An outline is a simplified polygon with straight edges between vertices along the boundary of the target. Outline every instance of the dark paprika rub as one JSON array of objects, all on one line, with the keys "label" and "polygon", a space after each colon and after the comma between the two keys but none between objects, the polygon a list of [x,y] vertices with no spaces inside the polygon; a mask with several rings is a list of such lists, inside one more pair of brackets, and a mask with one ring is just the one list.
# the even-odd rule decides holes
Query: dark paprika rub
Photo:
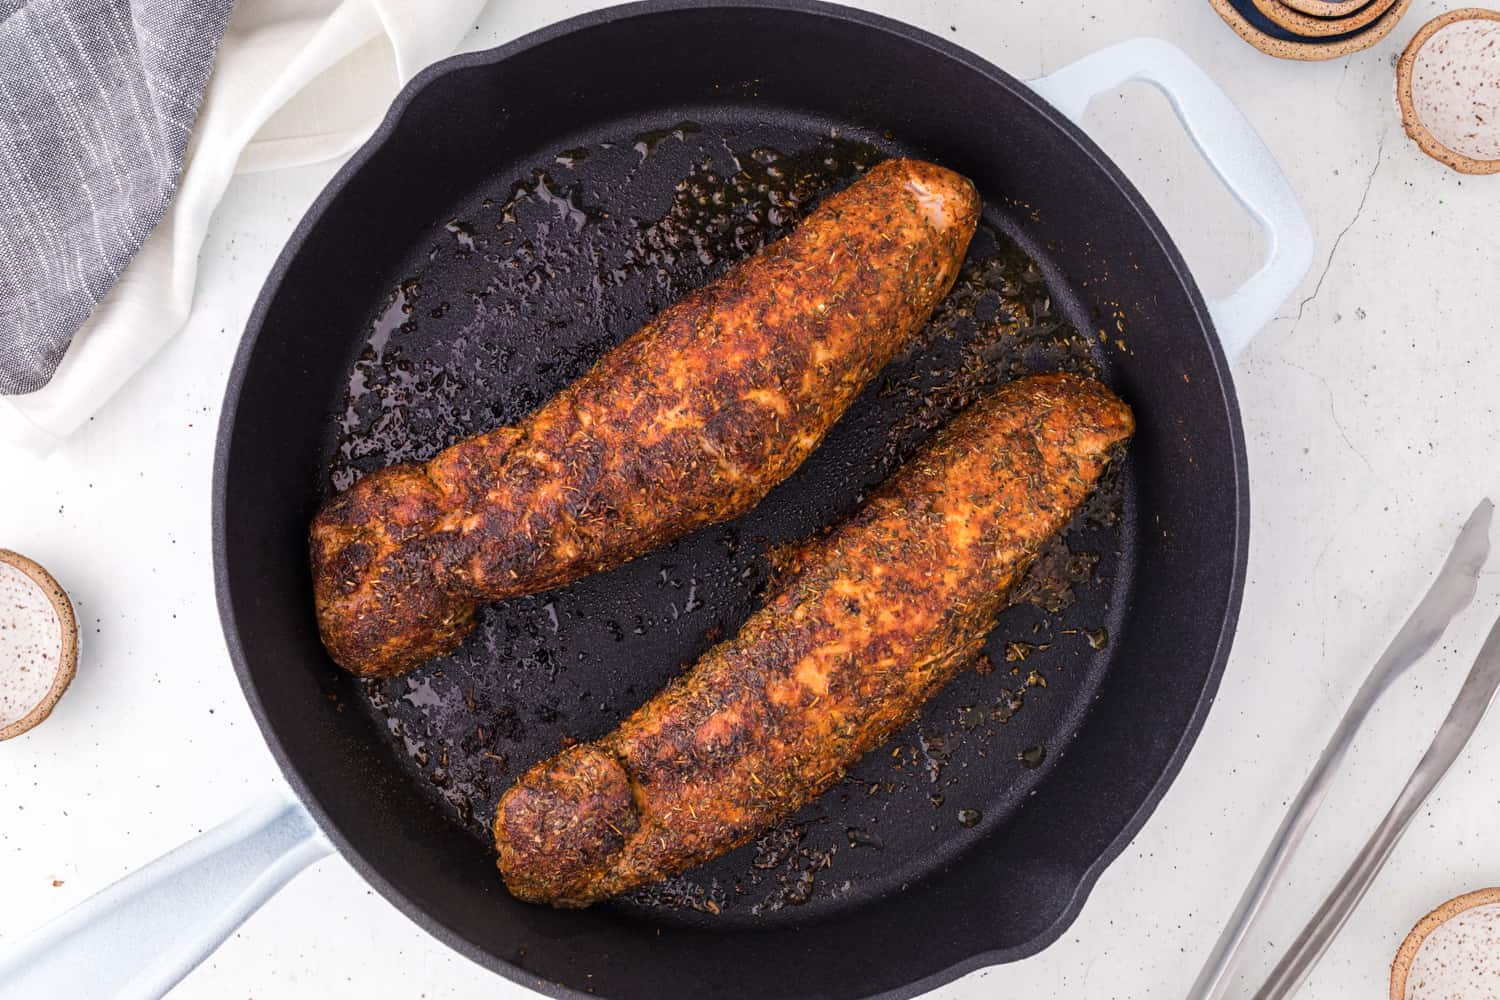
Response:
[{"label": "dark paprika rub", "polygon": [[890,159],[827,200],[787,236],[662,312],[523,421],[454,444],[425,464],[403,464],[377,471],[331,499],[313,520],[309,538],[317,617],[323,641],[335,661],[359,675],[392,676],[454,648],[470,628],[479,604],[553,588],[629,560],[703,526],[728,520],[748,510],[803,462],[872,377],[907,344],[953,284],[981,209],[971,182],[949,170],[919,161]]},{"label": "dark paprika rub", "polygon": [[583,906],[671,875],[727,852],[789,815],[839,780],[848,767],[910,720],[936,690],[973,662],[1013,587],[1045,541],[1063,528],[1135,428],[1131,410],[1100,383],[1081,376],[1051,373],[1012,381],[971,406],[934,437],[846,522],[808,547],[805,557],[734,638],[714,647],[692,668],[599,741],[572,746],[529,769],[497,804],[494,828],[501,872],[511,892],[522,899],[567,907]]}]

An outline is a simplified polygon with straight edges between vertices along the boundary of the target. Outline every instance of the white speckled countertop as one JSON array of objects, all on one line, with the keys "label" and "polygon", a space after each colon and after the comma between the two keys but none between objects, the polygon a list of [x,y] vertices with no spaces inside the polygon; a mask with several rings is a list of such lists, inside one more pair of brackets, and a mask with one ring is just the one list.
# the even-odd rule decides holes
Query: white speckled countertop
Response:
[{"label": "white speckled countertop", "polygon": [[[1022,963],[974,973],[932,997],[1123,998],[1182,996],[1300,779],[1373,659],[1417,597],[1473,504],[1485,493],[1500,497],[1500,413],[1500,178],[1462,178],[1427,158],[1400,131],[1393,94],[1393,64],[1408,39],[1444,6],[1425,0],[1375,49],[1326,65],[1280,62],[1252,50],[1196,0],[1060,3],[1043,0],[868,0],[862,4],[953,38],[1021,77],[1032,77],[1120,39],[1147,33],[1174,41],[1205,67],[1243,108],[1281,160],[1316,228],[1318,254],[1303,287],[1235,368],[1253,481],[1251,559],[1240,630],[1217,703],[1186,766],[1148,825],[1102,878],[1074,927],[1054,947]],[[217,411],[231,354],[259,286],[281,244],[334,167],[238,177],[214,221],[204,252],[195,313],[187,331],[68,445],[42,463],[0,451],[0,544],[42,561],[72,592],[84,641],[76,681],[48,723],[0,748],[0,945],[228,815],[280,781],[229,667],[214,608],[209,541],[209,479]],[[173,998],[520,997],[527,994],[429,939],[334,856],[300,876],[173,993]],[[1500,719],[1490,719],[1433,798],[1302,994],[1310,999],[1383,996],[1389,960],[1413,922],[1450,895],[1499,882]],[[1248,971],[1262,974],[1333,881],[1428,741],[1500,604],[1500,562],[1440,647],[1378,711],[1266,923],[1254,934]],[[1259,247],[1251,225],[1207,173],[1156,92],[1138,86],[1095,102],[1089,126],[1162,215],[1207,292],[1224,291],[1253,265]],[[465,44],[484,48],[599,3],[495,0]]]}]

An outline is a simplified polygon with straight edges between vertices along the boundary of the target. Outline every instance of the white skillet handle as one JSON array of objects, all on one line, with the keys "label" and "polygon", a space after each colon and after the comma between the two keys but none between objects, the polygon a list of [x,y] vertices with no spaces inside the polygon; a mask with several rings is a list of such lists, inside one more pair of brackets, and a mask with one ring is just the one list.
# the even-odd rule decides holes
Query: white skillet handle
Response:
[{"label": "white skillet handle", "polygon": [[333,849],[303,807],[280,793],[163,856],[108,887],[0,954],[0,1000],[63,998],[74,1000],[155,1000],[166,993],[234,931],[257,908],[302,869]]},{"label": "white skillet handle", "polygon": [[1227,356],[1233,361],[1271,318],[1304,277],[1312,261],[1314,245],[1311,229],[1284,174],[1254,128],[1223,90],[1179,48],[1159,39],[1139,37],[1096,52],[1044,77],[1029,82],[1029,86],[1081,128],[1084,111],[1092,98],[1136,79],[1153,84],[1165,94],[1192,141],[1226,187],[1253,216],[1266,234],[1268,251],[1264,265],[1239,288],[1225,298],[1209,301],[1209,309]]}]

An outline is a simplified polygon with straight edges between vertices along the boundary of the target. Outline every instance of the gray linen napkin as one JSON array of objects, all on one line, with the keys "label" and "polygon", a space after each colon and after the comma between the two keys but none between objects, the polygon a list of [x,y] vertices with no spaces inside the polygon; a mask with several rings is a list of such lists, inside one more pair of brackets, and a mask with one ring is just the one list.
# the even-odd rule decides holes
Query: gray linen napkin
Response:
[{"label": "gray linen napkin", "polygon": [[22,394],[42,388],[53,375],[72,337],[164,215],[176,189],[187,145],[234,0],[0,0],[0,394]]}]

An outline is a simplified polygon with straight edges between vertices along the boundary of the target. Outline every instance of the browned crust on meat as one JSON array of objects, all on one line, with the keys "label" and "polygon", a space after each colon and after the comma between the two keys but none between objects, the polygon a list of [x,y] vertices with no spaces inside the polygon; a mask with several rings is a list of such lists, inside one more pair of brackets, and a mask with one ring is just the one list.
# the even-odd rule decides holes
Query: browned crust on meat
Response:
[{"label": "browned crust on meat", "polygon": [[1013,586],[1044,542],[1065,525],[1134,428],[1131,410],[1100,383],[1077,376],[1056,373],[1013,381],[960,415],[874,495],[851,519],[811,546],[795,572],[733,639],[712,648],[694,667],[602,739],[535,765],[501,798],[494,823],[500,870],[510,890],[521,899],[580,907],[684,870],[740,845],[837,782],[849,766],[915,716],[925,699],[972,661]]},{"label": "browned crust on meat", "polygon": [[454,647],[471,626],[477,604],[552,588],[626,561],[700,527],[732,518],[750,508],[803,462],[874,374],[905,345],[953,283],[977,221],[980,203],[968,180],[927,162],[891,159],[828,200],[788,236],[663,312],[521,423],[458,443],[425,465],[400,465],[371,474],[331,500],[311,524],[310,544],[318,622],[324,642],[336,662],[361,675],[393,675]]}]

